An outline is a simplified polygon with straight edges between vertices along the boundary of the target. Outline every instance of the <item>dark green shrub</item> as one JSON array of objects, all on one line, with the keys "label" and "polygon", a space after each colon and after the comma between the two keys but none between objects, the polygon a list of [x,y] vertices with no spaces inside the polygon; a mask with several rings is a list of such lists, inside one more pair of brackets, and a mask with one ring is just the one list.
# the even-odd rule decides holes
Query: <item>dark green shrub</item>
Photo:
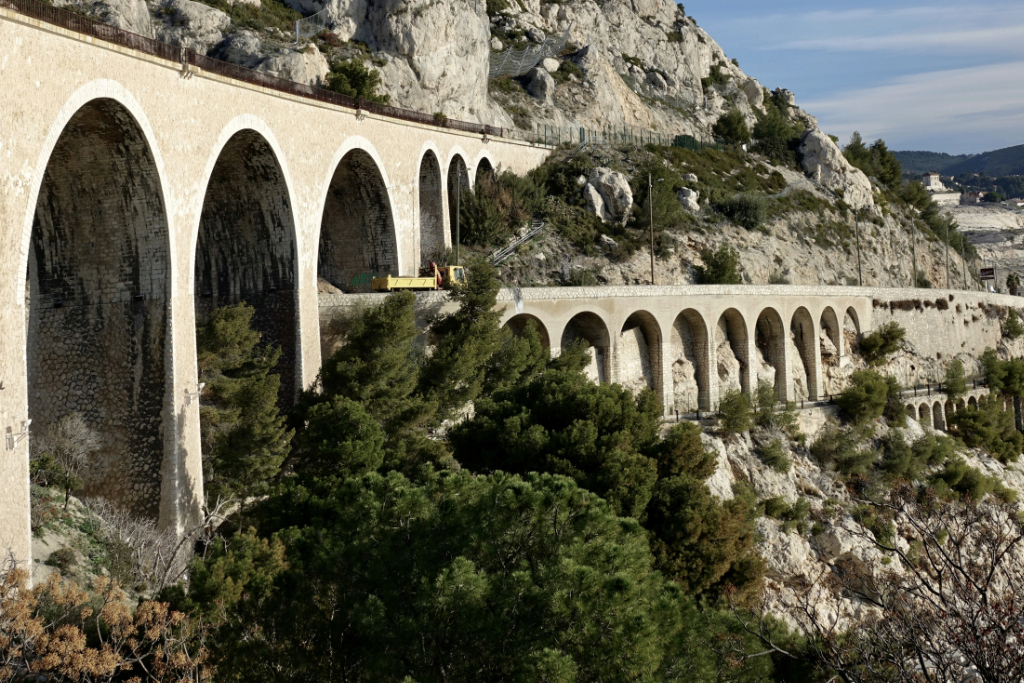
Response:
[{"label": "dark green shrub", "polygon": [[891,190],[898,191],[902,188],[902,165],[898,158],[888,150],[885,142],[880,139],[867,148],[858,132],[854,132],[848,145],[843,151],[845,157],[852,165],[861,170],[869,177],[874,177]]},{"label": "dark green shrub", "polygon": [[533,218],[534,214],[542,211],[544,206],[544,189],[534,182],[533,178],[518,176],[508,170],[499,175],[493,174],[481,175],[472,192],[464,187],[459,196],[460,213],[460,239],[462,243],[489,247],[504,243],[521,227]]},{"label": "dark green shrub", "polygon": [[1024,328],[1015,310],[1011,309],[1008,314],[1003,326],[1002,332],[1004,337],[1014,340],[1024,335]]},{"label": "dark green shrub", "polygon": [[750,131],[743,115],[738,109],[731,109],[720,117],[713,127],[712,132],[716,138],[724,140],[729,143],[739,144],[748,143],[750,140]]},{"label": "dark green shrub", "polygon": [[980,398],[977,410],[964,410],[956,412],[949,417],[949,428],[951,433],[962,440],[967,446],[981,448],[985,450],[993,457],[1004,463],[1015,462],[1024,450],[1024,436],[1016,430],[1013,411],[1003,411],[1003,397],[990,395]]},{"label": "dark green shrub", "polygon": [[856,424],[868,422],[882,416],[885,411],[889,393],[889,385],[885,377],[872,370],[858,370],[851,375],[850,384],[837,399],[837,403],[845,418]]},{"label": "dark green shrub", "polygon": [[949,399],[955,403],[967,393],[967,387],[964,369],[962,362],[957,359],[953,359],[947,366],[944,379],[944,387]]},{"label": "dark green shrub", "polygon": [[54,550],[47,559],[45,564],[56,568],[63,574],[68,573],[77,564],[77,554],[75,550],[66,547]]},{"label": "dark green shrub", "polygon": [[378,89],[381,85],[381,77],[379,72],[369,69],[362,60],[355,58],[347,61],[338,61],[333,63],[326,79],[326,89],[345,95],[381,104],[387,104],[390,100],[390,95],[378,93]]},{"label": "dark green shrub", "polygon": [[781,440],[774,439],[766,444],[760,446],[756,451],[757,455],[762,462],[777,472],[781,473],[785,473],[790,471],[792,464],[789,457],[784,450]]},{"label": "dark green shrub", "polygon": [[718,430],[723,434],[731,434],[749,431],[752,424],[750,400],[749,396],[735,389],[730,389],[720,401],[718,416]]},{"label": "dark green shrub", "polygon": [[735,195],[715,206],[720,212],[736,224],[749,230],[759,229],[768,217],[768,202],[763,196],[746,193]]},{"label": "dark green shrub", "polygon": [[695,279],[697,284],[742,284],[742,278],[739,272],[739,256],[737,252],[727,245],[722,244],[716,251],[705,249],[700,253],[705,265],[694,265]]},{"label": "dark green shrub", "polygon": [[928,480],[941,498],[967,498],[979,503],[986,495],[990,494],[1007,501],[1016,500],[1016,493],[1004,487],[997,477],[988,477],[977,469],[969,466],[962,458],[955,456],[947,460],[943,469]]},{"label": "dark green shrub", "polygon": [[890,321],[875,331],[863,337],[859,343],[859,349],[862,356],[870,365],[881,365],[886,361],[887,357],[902,348],[902,342],[906,332],[896,321]]},{"label": "dark green shrub", "polygon": [[783,431],[791,438],[798,439],[803,437],[799,431],[797,410],[795,402],[780,403],[777,398],[777,393],[773,383],[761,379],[756,387],[753,404],[753,418],[754,424],[765,429]]},{"label": "dark green shrub", "polygon": [[798,166],[797,152],[804,129],[802,125],[791,121],[781,112],[780,105],[772,98],[765,102],[767,113],[759,118],[753,130],[754,145],[752,150],[769,158],[774,164],[794,167]]},{"label": "dark green shrub", "polygon": [[864,429],[855,427],[839,427],[831,425],[821,431],[817,439],[810,447],[811,456],[823,466],[832,466],[836,471],[845,476],[866,475],[875,459],[875,454],[869,450],[861,450],[860,445],[865,437]]}]

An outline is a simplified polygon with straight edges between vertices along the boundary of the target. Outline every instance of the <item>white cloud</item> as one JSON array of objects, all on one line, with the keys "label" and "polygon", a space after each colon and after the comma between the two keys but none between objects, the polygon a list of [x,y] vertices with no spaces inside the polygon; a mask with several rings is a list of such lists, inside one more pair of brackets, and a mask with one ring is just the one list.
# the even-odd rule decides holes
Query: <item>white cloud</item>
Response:
[{"label": "white cloud", "polygon": [[1021,53],[1021,45],[1024,38],[1024,23],[1014,25],[970,30],[942,31],[917,33],[909,32],[862,36],[838,36],[794,41],[767,48],[781,50],[785,49],[838,51],[890,51],[894,52],[942,50],[959,53],[973,53],[980,49],[988,53],[999,51]]},{"label": "white cloud", "polygon": [[803,108],[815,114],[824,129],[845,141],[854,130],[859,130],[866,139],[885,138],[891,148],[905,149],[919,141],[930,141],[933,149],[945,151],[980,151],[1024,142],[1024,88],[1020,85],[1024,70],[1024,60],[984,66],[903,76],[885,85],[855,90],[800,103]]}]

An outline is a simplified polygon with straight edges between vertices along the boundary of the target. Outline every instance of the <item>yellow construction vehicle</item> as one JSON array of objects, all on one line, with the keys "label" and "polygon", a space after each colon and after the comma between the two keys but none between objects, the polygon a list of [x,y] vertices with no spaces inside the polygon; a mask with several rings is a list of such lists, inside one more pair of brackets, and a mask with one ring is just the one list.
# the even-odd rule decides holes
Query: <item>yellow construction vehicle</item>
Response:
[{"label": "yellow construction vehicle", "polygon": [[387,292],[401,290],[433,290],[452,289],[461,285],[466,280],[463,266],[438,266],[432,261],[429,266],[421,268],[419,276],[393,276],[389,275],[373,278],[371,284],[372,291],[383,291]]}]

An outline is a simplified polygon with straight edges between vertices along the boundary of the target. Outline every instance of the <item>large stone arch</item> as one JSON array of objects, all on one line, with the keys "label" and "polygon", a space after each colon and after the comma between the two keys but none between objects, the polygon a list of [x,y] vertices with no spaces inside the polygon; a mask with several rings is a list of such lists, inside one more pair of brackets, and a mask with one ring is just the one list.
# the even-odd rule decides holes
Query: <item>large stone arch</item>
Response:
[{"label": "large stone arch", "polygon": [[486,151],[481,151],[474,165],[473,184],[475,188],[479,182],[481,177],[485,175],[493,175],[496,171],[496,166]]},{"label": "large stone arch", "polygon": [[819,322],[821,345],[821,353],[823,364],[828,365],[838,365],[840,357],[844,354],[842,328],[834,309],[830,306],[826,306],[820,315]]},{"label": "large stone arch", "polygon": [[428,149],[423,154],[420,161],[417,187],[418,193],[420,242],[419,265],[424,267],[431,261],[441,262],[446,249],[450,246],[451,240],[446,231],[443,184],[440,163],[434,150]]},{"label": "large stone arch", "polygon": [[672,408],[679,412],[691,412],[699,409],[712,410],[711,385],[711,360],[708,328],[704,317],[694,309],[687,309],[677,316],[672,326],[669,353],[673,385],[672,396]]},{"label": "large stone arch", "polygon": [[168,311],[173,281],[171,261],[172,238],[163,179],[149,131],[130,98],[118,97],[119,88],[101,89],[112,97],[87,98],[94,84],[76,93],[75,111],[62,110],[67,122],[55,135],[43,164],[36,194],[26,250],[27,265],[23,272],[27,335],[28,413],[34,434],[44,434],[52,424],[75,413],[98,435],[100,444],[85,475],[85,494],[104,496],[143,516],[173,523],[177,511],[161,509],[166,451],[174,448],[176,434],[166,434],[164,419],[172,393]]},{"label": "large stone arch", "polygon": [[538,332],[542,345],[546,348],[550,349],[550,336],[546,326],[538,317],[531,314],[524,313],[515,315],[505,322],[503,326],[508,328],[517,336],[521,335],[528,325],[533,325]]},{"label": "large stone arch", "polygon": [[851,353],[857,352],[859,348],[859,341],[861,333],[861,326],[858,314],[854,307],[850,306],[845,310],[843,321],[843,341],[844,351]]},{"label": "large stone arch", "polygon": [[730,308],[721,314],[715,329],[714,355],[718,377],[719,395],[723,396],[731,389],[749,392],[751,384],[748,328],[742,314],[734,308]]},{"label": "large stone arch", "polygon": [[369,291],[372,277],[390,274],[399,275],[399,253],[393,209],[386,179],[374,154],[360,146],[347,151],[337,164],[328,184],[319,236],[318,253],[318,279],[322,285],[348,292]]},{"label": "large stone arch", "polygon": [[975,396],[970,396],[967,402],[967,408],[970,410],[977,410],[978,406],[978,402]]},{"label": "large stone arch", "polygon": [[255,309],[251,325],[261,334],[262,344],[281,347],[282,355],[276,370],[281,376],[280,398],[283,405],[290,405],[299,389],[297,292],[298,288],[298,266],[296,229],[290,192],[276,152],[261,133],[251,129],[243,129],[233,134],[221,148],[206,185],[194,257],[194,296],[197,325],[202,325],[215,308],[244,302]]},{"label": "large stone arch", "polygon": [[591,346],[591,362],[587,369],[588,376],[594,381],[600,383],[609,383],[611,378],[611,341],[608,327],[605,321],[596,313],[589,311],[584,311],[574,315],[565,325],[560,340],[560,348],[565,348],[576,341],[583,340]]},{"label": "large stone arch", "polygon": [[773,307],[767,307],[759,314],[755,327],[755,346],[757,354],[755,373],[756,381],[752,383],[755,387],[762,381],[769,381],[775,386],[777,399],[784,401],[791,399],[787,390],[788,378],[786,359],[787,336],[781,316]]},{"label": "large stone arch", "polygon": [[[820,343],[815,330],[814,321],[806,307],[798,307],[792,317],[790,327],[790,339],[796,351],[795,357],[793,358],[794,400],[801,400],[805,399],[818,400],[820,391],[818,384],[818,359],[820,352]],[[798,379],[804,383],[801,389]],[[800,362],[795,362],[798,357]]]},{"label": "large stone arch", "polygon": [[660,326],[654,316],[646,311],[636,311],[627,318],[620,331],[614,356],[616,367],[615,380],[635,394],[644,388],[652,389],[660,398],[663,394],[662,351],[662,334]]},{"label": "large stone arch", "polygon": [[454,152],[449,160],[446,173],[446,186],[448,201],[449,224],[451,233],[451,243],[454,250],[456,243],[461,242],[460,225],[458,218],[458,214],[462,199],[462,193],[471,192],[473,188],[472,179],[469,173],[465,155],[461,153]]},{"label": "large stone arch", "polygon": [[923,403],[918,406],[918,417],[919,423],[923,426],[932,426],[933,422],[930,408],[927,403]]}]

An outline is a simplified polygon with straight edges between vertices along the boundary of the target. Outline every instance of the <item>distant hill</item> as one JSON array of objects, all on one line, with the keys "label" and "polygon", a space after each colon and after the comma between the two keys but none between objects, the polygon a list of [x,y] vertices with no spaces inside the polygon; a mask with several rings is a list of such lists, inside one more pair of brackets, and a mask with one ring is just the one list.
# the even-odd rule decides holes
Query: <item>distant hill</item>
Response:
[{"label": "distant hill", "polygon": [[991,177],[1018,175],[1024,175],[1024,145],[1018,145],[974,156],[948,167],[942,171],[943,174],[954,175],[965,173],[977,173],[984,172]]},{"label": "distant hill", "polygon": [[954,155],[922,151],[898,151],[894,153],[901,163],[904,173],[917,175],[929,172],[948,174],[946,169],[958,164],[965,163],[980,155]]}]

